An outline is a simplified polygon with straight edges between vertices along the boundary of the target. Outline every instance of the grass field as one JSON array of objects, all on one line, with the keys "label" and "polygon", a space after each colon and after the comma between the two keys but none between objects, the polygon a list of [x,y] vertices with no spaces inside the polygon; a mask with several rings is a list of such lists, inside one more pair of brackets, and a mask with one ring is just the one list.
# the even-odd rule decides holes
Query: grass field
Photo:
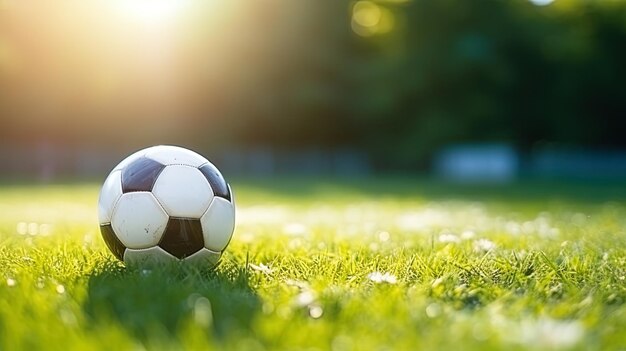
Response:
[{"label": "grass field", "polygon": [[288,179],[277,181],[233,182],[238,208],[237,228],[232,242],[216,271],[184,266],[155,269],[124,268],[106,249],[98,231],[96,206],[99,184],[83,183],[52,185],[0,184],[0,350],[73,349],[77,350],[266,349],[312,350],[528,350],[626,350],[626,186],[622,184],[523,184],[512,186],[452,186],[424,180],[389,179],[327,182]]}]

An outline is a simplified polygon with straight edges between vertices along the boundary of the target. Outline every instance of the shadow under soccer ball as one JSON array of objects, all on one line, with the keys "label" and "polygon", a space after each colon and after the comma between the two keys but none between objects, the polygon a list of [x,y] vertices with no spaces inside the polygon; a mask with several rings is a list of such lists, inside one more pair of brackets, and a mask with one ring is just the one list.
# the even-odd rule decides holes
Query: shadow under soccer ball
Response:
[{"label": "shadow under soccer ball", "polygon": [[181,328],[194,323],[210,336],[224,338],[233,333],[246,334],[250,332],[252,318],[261,310],[260,300],[249,285],[247,272],[230,261],[223,262],[217,269],[209,271],[196,266],[183,264],[167,266],[160,266],[154,270],[133,266],[125,268],[116,262],[107,261],[102,267],[89,276],[87,297],[83,307],[91,323],[105,325],[113,322],[118,323],[133,336],[143,341],[177,335]]}]

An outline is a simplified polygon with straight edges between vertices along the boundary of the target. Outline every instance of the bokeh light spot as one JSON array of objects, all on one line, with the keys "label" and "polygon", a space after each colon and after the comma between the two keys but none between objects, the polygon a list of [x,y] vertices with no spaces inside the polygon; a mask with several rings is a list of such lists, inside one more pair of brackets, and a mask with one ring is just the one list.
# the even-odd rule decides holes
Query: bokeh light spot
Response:
[{"label": "bokeh light spot", "polygon": [[358,1],[353,7],[353,20],[359,25],[363,27],[373,27],[377,25],[380,21],[382,16],[382,11],[380,7],[374,3],[370,1]]},{"label": "bokeh light spot", "polygon": [[549,5],[555,1],[553,0],[531,0],[529,1],[535,5],[540,6],[545,6]]},{"label": "bokeh light spot", "polygon": [[352,28],[355,33],[361,36],[367,37],[377,34],[384,34],[392,31],[395,25],[395,19],[393,14],[389,9],[382,7],[371,1],[363,0],[355,3],[352,8]]}]

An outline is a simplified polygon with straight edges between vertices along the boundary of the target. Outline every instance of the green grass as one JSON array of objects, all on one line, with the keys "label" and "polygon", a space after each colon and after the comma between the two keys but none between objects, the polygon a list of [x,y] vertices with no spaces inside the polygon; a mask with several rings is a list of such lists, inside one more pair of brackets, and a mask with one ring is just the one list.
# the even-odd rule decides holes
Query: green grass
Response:
[{"label": "green grass", "polygon": [[234,238],[216,271],[196,267],[124,268],[107,250],[98,232],[96,209],[98,184],[70,184],[49,186],[4,184],[0,186],[0,350],[71,349],[79,350],[264,349],[314,350],[493,350],[626,350],[626,188],[621,184],[522,184],[514,186],[449,186],[435,181],[398,179],[342,181],[282,180],[233,183],[238,205],[238,223]]}]

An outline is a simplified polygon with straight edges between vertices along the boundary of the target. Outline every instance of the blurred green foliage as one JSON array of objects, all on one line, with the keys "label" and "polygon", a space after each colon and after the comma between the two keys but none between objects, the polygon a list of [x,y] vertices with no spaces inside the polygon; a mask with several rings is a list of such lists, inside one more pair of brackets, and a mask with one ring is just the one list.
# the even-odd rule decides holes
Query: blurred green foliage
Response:
[{"label": "blurred green foliage", "polygon": [[[267,52],[256,50],[252,56],[244,56],[238,67],[244,72],[229,73],[247,92],[237,95],[245,107],[231,120],[225,122],[227,132],[220,142],[235,142],[252,147],[262,145],[283,148],[312,147],[358,147],[373,155],[379,167],[423,168],[438,148],[450,143],[486,141],[510,142],[524,152],[544,143],[607,147],[625,146],[622,132],[626,126],[626,91],[623,87],[626,76],[626,1],[557,0],[546,6],[538,6],[527,0],[481,0],[343,1],[308,3],[278,2],[283,12],[259,11],[258,27],[278,44]],[[214,117],[197,120],[208,130],[215,124]],[[273,22],[284,23],[289,16],[294,16],[283,28]]]},{"label": "blurred green foliage", "polygon": [[[626,78],[626,2],[614,0],[558,0],[541,7],[528,0],[381,0],[361,1],[335,0],[304,2],[277,0],[239,4],[208,5],[172,28],[167,39],[130,27],[105,36],[113,27],[109,18],[84,7],[86,22],[55,34],[46,28],[63,28],[60,21],[42,24],[40,32],[12,18],[9,10],[0,13],[0,47],[5,59],[0,58],[0,112],[3,122],[0,138],[21,140],[31,138],[75,144],[111,144],[139,147],[154,143],[176,143],[199,148],[259,147],[317,149],[358,148],[372,155],[378,166],[410,169],[426,166],[435,151],[446,144],[483,141],[510,142],[525,153],[544,143],[600,147],[626,147],[626,89],[622,86]],[[12,47],[21,60],[21,71],[3,75],[2,61],[7,69]],[[156,53],[163,61],[151,60],[150,46],[160,43],[169,44]],[[41,64],[37,57],[48,57],[47,64]]]},{"label": "blurred green foliage", "polygon": [[412,164],[425,160],[436,147],[452,142],[491,141],[509,141],[525,152],[542,141],[591,146],[624,146],[624,139],[621,132],[626,126],[626,91],[622,85],[626,72],[623,67],[626,57],[626,3],[617,1],[556,1],[548,6],[537,6],[528,1],[506,1],[418,0],[395,5],[387,0],[377,4],[390,8],[399,19],[399,28],[391,33],[364,39],[354,38],[359,50],[355,56],[368,56],[364,67],[354,66],[353,76],[367,76],[368,82],[351,98],[356,125],[366,123],[370,132],[362,142],[396,157],[394,161]]}]

